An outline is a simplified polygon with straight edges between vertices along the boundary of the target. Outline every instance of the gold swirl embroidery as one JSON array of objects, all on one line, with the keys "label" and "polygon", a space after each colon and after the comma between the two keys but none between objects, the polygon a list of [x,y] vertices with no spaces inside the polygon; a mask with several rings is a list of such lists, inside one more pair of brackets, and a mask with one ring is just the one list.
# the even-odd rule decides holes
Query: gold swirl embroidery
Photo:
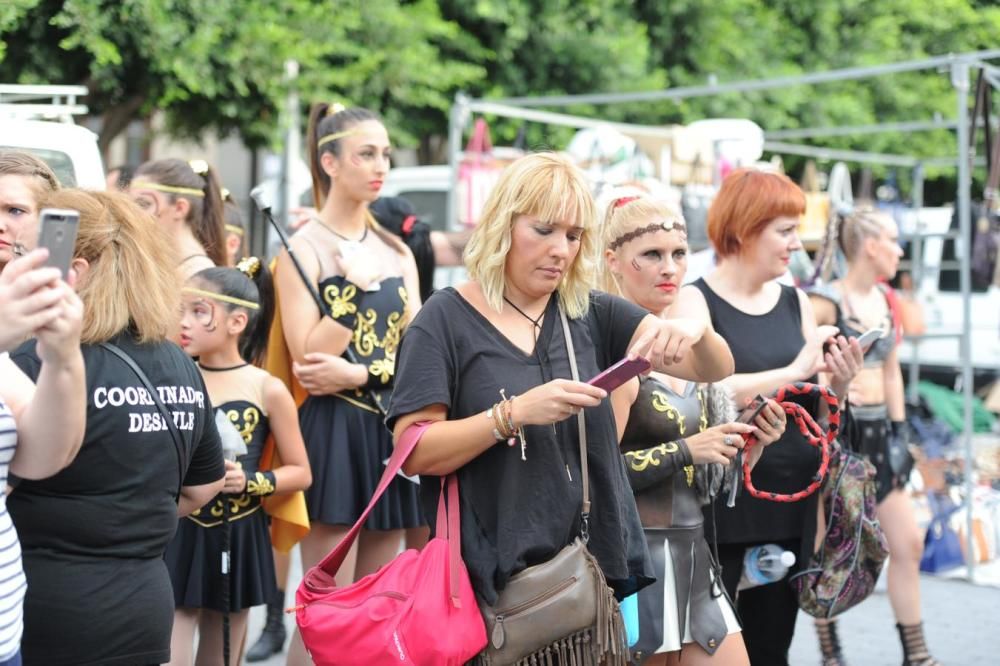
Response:
[{"label": "gold swirl embroidery", "polygon": [[697,395],[700,407],[699,432],[704,432],[709,426],[708,421],[707,406],[703,389],[699,387],[697,390]]},{"label": "gold swirl embroidery", "polygon": [[695,469],[693,465],[688,465],[683,468],[684,473],[685,471],[687,485],[690,487],[693,486]]},{"label": "gold swirl embroidery", "polygon": [[383,384],[387,384],[394,374],[395,364],[395,359],[388,357],[374,361],[369,367],[369,373],[374,376],[380,379]]},{"label": "gold swirl embroidery", "polygon": [[255,407],[248,407],[243,412],[242,416],[244,425],[241,428],[239,422],[240,416],[237,410],[230,410],[226,412],[227,417],[236,427],[246,444],[250,444],[255,430],[260,421],[260,413]]},{"label": "gold swirl embroidery", "polygon": [[652,391],[652,406],[657,412],[665,413],[668,420],[677,422],[680,432],[681,437],[686,434],[685,420],[685,416],[671,404],[666,394],[658,390]]},{"label": "gold swirl embroidery", "polygon": [[630,451],[625,453],[625,457],[633,471],[640,472],[645,471],[649,465],[659,466],[661,462],[660,454],[665,455],[676,453],[680,447],[674,442],[668,442],[648,449],[637,451]]},{"label": "gold swirl embroidery", "polygon": [[328,285],[324,290],[324,298],[330,307],[332,316],[336,319],[357,312],[357,306],[354,301],[357,296],[357,289],[355,285],[348,284],[344,288],[342,292],[338,286],[334,285]]},{"label": "gold swirl embroidery", "polygon": [[256,472],[255,477],[247,480],[247,493],[251,495],[268,495],[275,492],[275,487],[268,477],[261,472]]},{"label": "gold swirl embroidery", "polygon": [[357,352],[361,355],[367,357],[372,355],[376,349],[381,346],[381,342],[375,332],[374,327],[378,317],[377,313],[374,309],[370,308],[363,313],[359,312],[353,338],[353,343]]},{"label": "gold swirl embroidery", "polygon": [[[227,497],[225,501],[229,506],[229,510],[230,516],[237,516],[251,504],[252,500],[250,495],[244,493],[240,495]],[[224,500],[216,499],[209,509],[210,516],[220,520],[223,516]],[[202,508],[190,514],[195,517],[200,517],[202,514]]]}]

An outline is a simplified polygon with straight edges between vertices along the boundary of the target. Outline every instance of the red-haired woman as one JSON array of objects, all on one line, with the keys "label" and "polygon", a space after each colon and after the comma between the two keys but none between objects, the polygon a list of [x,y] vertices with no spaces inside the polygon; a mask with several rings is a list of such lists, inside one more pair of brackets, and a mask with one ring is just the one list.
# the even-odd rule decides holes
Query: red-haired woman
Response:
[{"label": "red-haired woman", "polygon": [[[728,342],[735,360],[736,374],[724,381],[740,405],[758,393],[765,395],[790,382],[815,381],[818,371],[829,368],[832,388],[841,396],[862,362],[858,343],[839,337],[825,355],[821,345],[837,330],[833,327],[817,328],[810,302],[802,291],[774,281],[786,272],[792,253],[802,248],[797,233],[800,215],[805,211],[805,198],[800,188],[784,175],[743,168],[727,176],[708,213],[708,234],[717,256],[717,265],[709,275],[681,289],[676,316],[709,318],[715,330]],[[728,509],[725,498],[715,502],[714,519],[725,588],[736,602],[751,663],[772,666],[786,664],[798,607],[792,587],[783,583],[754,587],[737,593],[746,548],[771,542],[795,553],[802,552],[801,544],[809,511],[816,512],[815,499],[790,504],[758,500],[745,493]],[[798,429],[792,426],[753,470],[756,487],[784,493],[799,491],[809,484],[818,468],[818,452],[807,444]],[[707,507],[706,526],[713,523],[711,507]]]}]

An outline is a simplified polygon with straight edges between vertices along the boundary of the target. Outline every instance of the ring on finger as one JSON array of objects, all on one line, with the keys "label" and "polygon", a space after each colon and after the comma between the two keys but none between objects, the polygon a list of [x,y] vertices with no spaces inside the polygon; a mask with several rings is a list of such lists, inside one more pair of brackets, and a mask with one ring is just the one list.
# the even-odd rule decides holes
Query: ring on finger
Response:
[{"label": "ring on finger", "polygon": [[723,439],[723,443],[727,446],[734,446],[735,442],[732,436],[727,434],[728,435],[725,435]]},{"label": "ring on finger", "polygon": [[771,422],[771,426],[775,428],[777,428],[781,426],[781,421],[779,420],[772,420]]}]

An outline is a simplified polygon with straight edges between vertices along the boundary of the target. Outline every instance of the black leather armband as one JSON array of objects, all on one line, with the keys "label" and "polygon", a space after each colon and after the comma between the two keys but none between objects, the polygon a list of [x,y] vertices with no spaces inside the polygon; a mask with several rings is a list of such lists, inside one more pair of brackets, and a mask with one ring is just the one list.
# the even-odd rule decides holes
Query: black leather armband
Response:
[{"label": "black leather armband", "polygon": [[691,453],[684,438],[649,448],[625,452],[623,455],[630,486],[635,493],[662,482],[692,463]]},{"label": "black leather armband", "polygon": [[265,496],[273,494],[276,490],[276,480],[273,471],[257,471],[253,477],[248,477],[247,481],[246,494],[253,496]]}]

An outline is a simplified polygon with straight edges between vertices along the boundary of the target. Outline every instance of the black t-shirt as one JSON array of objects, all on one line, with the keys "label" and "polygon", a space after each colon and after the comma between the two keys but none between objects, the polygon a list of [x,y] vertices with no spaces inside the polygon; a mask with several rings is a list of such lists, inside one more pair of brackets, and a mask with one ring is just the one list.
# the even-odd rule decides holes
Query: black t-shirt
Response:
[{"label": "black t-shirt", "polygon": [[[75,460],[58,474],[40,481],[23,480],[6,501],[19,533],[29,585],[23,646],[26,658],[39,663],[157,663],[169,646],[170,623],[164,627],[158,618],[171,617],[172,597],[162,555],[175,530],[179,476],[177,448],[156,407],[137,376],[121,359],[98,345],[83,346],[87,391],[87,425],[83,443]],[[143,370],[170,411],[183,440],[183,485],[204,485],[224,477],[221,444],[203,381],[194,363],[172,342],[139,346],[125,334],[113,340]],[[31,378],[36,380],[41,366],[32,341],[11,354],[11,359]],[[81,612],[101,620],[90,627],[77,620]],[[75,580],[86,572],[86,580]]]},{"label": "black t-shirt", "polygon": [[[805,344],[802,328],[801,308],[797,289],[783,284],[778,301],[772,310],[760,315],[747,314],[731,305],[712,290],[702,278],[692,284],[704,294],[715,331],[726,340],[733,354],[736,374],[763,372],[787,366],[793,361]],[[738,497],[733,508],[726,507],[727,496],[723,493],[715,501],[715,522],[719,543],[756,543],[791,540],[801,537],[807,513],[816,509],[812,500],[784,503],[754,498],[744,490]],[[755,488],[784,493],[800,491],[810,484],[819,467],[818,450],[810,445],[791,418],[782,438],[769,447],[752,471]],[[712,523],[711,508],[706,508],[707,530],[711,539]]]},{"label": "black t-shirt", "polygon": [[[582,491],[576,418],[553,425],[524,427],[527,460],[522,462],[520,446],[495,445],[457,471],[460,483],[463,556],[475,591],[490,604],[511,576],[529,566],[547,561],[579,534]],[[446,404],[450,419],[459,419],[483,412],[501,399],[501,387],[509,398],[553,379],[572,377],[555,297],[550,302],[538,338],[536,354],[524,354],[453,289],[435,292],[404,333],[397,362],[396,381],[387,420],[390,429],[397,418],[434,404]],[[608,399],[586,412],[592,508],[589,546],[617,594],[627,594],[652,581],[653,575],[639,519],[618,448],[615,423]],[[594,291],[588,314],[570,322],[581,380],[586,381],[622,357],[645,311],[622,299]],[[422,478],[421,498],[425,516],[435,517],[440,483],[437,477]]]}]

